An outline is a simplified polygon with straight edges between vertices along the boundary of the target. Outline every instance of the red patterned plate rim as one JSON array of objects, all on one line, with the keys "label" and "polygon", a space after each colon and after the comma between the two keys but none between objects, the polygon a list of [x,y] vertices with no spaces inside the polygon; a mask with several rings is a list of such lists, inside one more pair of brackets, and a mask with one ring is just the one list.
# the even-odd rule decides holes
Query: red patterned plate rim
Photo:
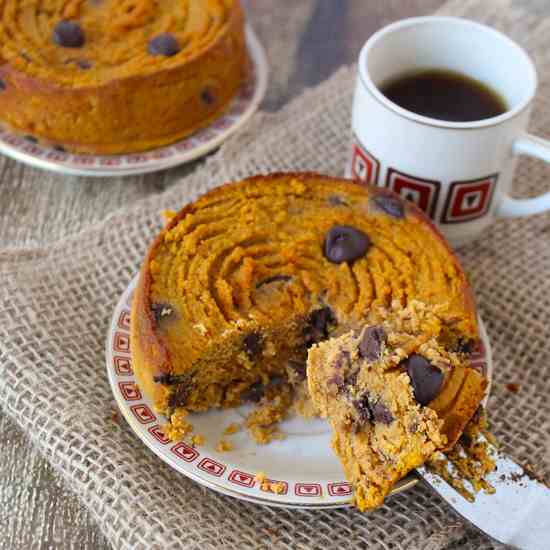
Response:
[{"label": "red patterned plate rim", "polygon": [[[151,402],[141,393],[135,382],[131,365],[130,340],[130,306],[132,293],[138,280],[136,276],[122,295],[114,311],[106,342],[106,360],[109,379],[115,399],[123,415],[134,432],[156,455],[175,469],[201,484],[226,495],[260,504],[283,507],[314,508],[346,507],[350,505],[351,488],[344,478],[341,467],[330,450],[330,433],[324,421],[317,419],[310,421],[296,419],[297,427],[291,423],[287,428],[288,438],[265,446],[255,446],[245,432],[223,438],[235,441],[235,451],[223,453],[215,451],[216,443],[222,435],[222,427],[243,418],[238,409],[192,415],[191,421],[200,433],[208,432],[206,444],[196,449],[185,442],[168,442],[162,433],[163,417],[154,412]],[[492,354],[484,325],[480,318],[480,332],[482,343],[475,356],[473,364],[484,371],[488,378],[492,379]],[[260,471],[265,471],[269,481],[279,482],[283,492],[277,494],[263,490],[254,476]],[[397,493],[412,486],[417,482],[416,477],[410,476],[400,482],[393,492]],[[312,471],[311,463],[324,466],[322,471]]]},{"label": "red patterned plate rim", "polygon": [[224,114],[207,127],[182,140],[171,145],[142,153],[108,156],[74,154],[55,150],[50,147],[29,141],[23,136],[7,129],[0,129],[0,152],[19,161],[34,167],[69,175],[108,177],[142,174],[163,170],[198,159],[220,146],[222,142],[244,125],[257,110],[266,92],[269,72],[267,60],[263,47],[251,27],[247,26],[246,37],[252,63],[252,68],[246,81]]}]

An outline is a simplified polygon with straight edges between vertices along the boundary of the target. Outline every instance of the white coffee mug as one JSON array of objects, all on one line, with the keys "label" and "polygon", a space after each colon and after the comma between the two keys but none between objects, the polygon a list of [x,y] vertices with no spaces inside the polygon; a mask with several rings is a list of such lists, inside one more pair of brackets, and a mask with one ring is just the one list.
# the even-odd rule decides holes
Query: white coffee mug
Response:
[{"label": "white coffee mug", "polygon": [[[550,142],[527,134],[526,130],[537,85],[537,77],[533,62],[521,47],[502,34],[488,27],[465,19],[449,17],[420,17],[400,21],[379,31],[368,40],[360,54],[352,118],[354,138],[352,156],[347,168],[347,175],[361,182],[390,188],[405,198],[412,200],[434,221],[453,245],[459,246],[476,238],[497,217],[524,216],[550,210],[550,192],[535,198],[519,200],[509,196],[518,155],[528,155],[550,162]],[[422,69],[444,69],[462,73],[486,84],[500,95],[506,102],[508,110],[499,116],[472,122],[448,122],[419,115],[398,106],[381,94],[380,87],[397,77]]]}]

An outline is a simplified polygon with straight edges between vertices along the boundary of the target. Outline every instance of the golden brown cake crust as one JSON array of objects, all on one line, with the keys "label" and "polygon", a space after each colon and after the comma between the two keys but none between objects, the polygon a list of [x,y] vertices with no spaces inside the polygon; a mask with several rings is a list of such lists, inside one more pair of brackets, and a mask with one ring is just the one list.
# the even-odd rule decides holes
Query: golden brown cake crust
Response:
[{"label": "golden brown cake crust", "polygon": [[[244,190],[259,189],[265,185],[277,186],[281,190],[293,184],[301,186],[308,192],[318,192],[324,196],[350,193],[359,200],[369,201],[372,197],[381,196],[396,197],[391,192],[373,187],[362,187],[352,182],[311,173],[278,173],[267,176],[257,176],[238,183],[229,184],[216,188],[194,203],[188,205],[172,218],[153,243],[142,266],[138,284],[133,301],[132,324],[132,348],[134,367],[140,385],[149,396],[161,403],[166,401],[167,396],[171,391],[170,387],[163,384],[154,383],[153,378],[165,376],[182,370],[175,370],[169,347],[156,329],[151,297],[153,280],[151,269],[151,263],[164,245],[165,236],[176,228],[189,215],[193,215],[207,204],[214,204]],[[457,308],[457,322],[461,322],[459,333],[468,339],[477,337],[476,316],[471,292],[459,263],[437,230],[430,224],[425,216],[412,204],[407,204],[406,209],[407,219],[415,220],[425,227],[429,227],[429,235],[442,247],[438,250],[445,258],[445,262],[452,264],[455,275],[456,293],[461,302],[453,305]],[[197,333],[197,340],[201,339],[201,333]]]},{"label": "golden brown cake crust", "polygon": [[[50,19],[45,26],[50,34],[37,38],[44,47],[39,51],[34,51],[27,37],[11,38],[15,30],[8,27],[9,16],[6,12],[0,24],[1,55],[3,62],[0,68],[0,121],[17,131],[71,151],[101,154],[115,154],[141,151],[172,143],[207,125],[222,113],[236,93],[246,73],[248,61],[244,32],[244,14],[238,0],[220,0],[215,3],[218,11],[210,17],[212,21],[221,21],[213,37],[200,44],[200,29],[181,35],[180,42],[192,36],[197,42],[187,51],[184,43],[179,54],[168,57],[147,55],[147,40],[157,27],[162,30],[171,29],[167,13],[157,14],[153,11],[169,9],[150,2],[140,2],[148,17],[142,21],[136,16],[136,23],[117,21],[123,19],[124,2],[106,1],[102,3],[66,3],[80,6],[74,10],[67,7],[49,15]],[[80,14],[91,29],[83,48],[61,48],[53,43],[51,36],[55,23],[65,17],[78,22]],[[109,48],[108,38],[112,35],[117,44],[113,56],[120,55],[124,62],[120,67],[105,64],[94,66],[99,55],[94,49],[93,39],[102,40],[101,47]],[[18,9],[14,8],[12,24],[20,34],[27,31],[17,17]],[[134,50],[137,61],[128,60],[123,47]],[[125,33],[132,35],[125,44]],[[200,4],[193,0],[181,4]],[[26,6],[28,12],[39,7]],[[100,10],[112,10],[107,15]]]}]

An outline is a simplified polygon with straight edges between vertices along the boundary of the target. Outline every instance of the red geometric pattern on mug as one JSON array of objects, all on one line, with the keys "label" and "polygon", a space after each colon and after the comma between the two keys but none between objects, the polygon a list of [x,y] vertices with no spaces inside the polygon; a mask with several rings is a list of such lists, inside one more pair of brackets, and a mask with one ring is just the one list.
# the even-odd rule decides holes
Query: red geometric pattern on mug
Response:
[{"label": "red geometric pattern on mug", "polygon": [[120,376],[129,376],[133,374],[133,370],[131,364],[131,359],[125,357],[113,356],[113,360],[116,373]]},{"label": "red geometric pattern on mug", "polygon": [[295,492],[296,496],[307,497],[319,497],[322,493],[322,489],[320,484],[296,483],[295,488]]},{"label": "red geometric pattern on mug", "polygon": [[338,483],[329,483],[327,487],[328,487],[328,492],[330,496],[340,497],[341,496],[352,495],[352,488],[350,484],[346,482],[340,482]]},{"label": "red geometric pattern on mug", "polygon": [[358,142],[354,142],[353,147],[351,170],[352,178],[362,183],[377,185],[380,165],[379,161],[363,147]]},{"label": "red geometric pattern on mug", "polygon": [[131,409],[134,415],[141,424],[147,424],[153,422],[157,418],[147,405],[139,404],[140,405],[135,405],[131,407]]},{"label": "red geometric pattern on mug", "polygon": [[237,470],[233,470],[228,477],[229,481],[238,485],[246,487],[251,488],[255,485],[255,476],[251,474]]},{"label": "red geometric pattern on mug", "polygon": [[114,336],[114,342],[113,349],[118,352],[129,353],[130,349],[130,339],[129,335],[121,332],[116,332]]},{"label": "red geometric pattern on mug", "polygon": [[439,181],[426,179],[404,173],[389,167],[386,179],[386,186],[405,199],[414,203],[429,216],[433,219],[434,218],[441,185]]},{"label": "red geometric pattern on mug", "polygon": [[130,329],[130,312],[126,310],[123,310],[120,315],[119,318],[118,322],[118,326],[123,329],[128,330]]},{"label": "red geometric pattern on mug", "polygon": [[137,385],[133,382],[118,382],[119,388],[123,396],[126,401],[136,401],[142,399],[142,395]]},{"label": "red geometric pattern on mug", "polygon": [[159,425],[156,425],[149,428],[148,431],[153,437],[162,444],[164,445],[169,444],[170,440],[164,433]]},{"label": "red geometric pattern on mug", "polygon": [[199,456],[199,452],[194,449],[188,445],[182,442],[180,442],[170,449],[172,453],[173,453],[180,458],[187,462],[191,462]]},{"label": "red geometric pattern on mug", "polygon": [[214,476],[219,477],[223,474],[226,469],[226,466],[215,461],[215,460],[208,458],[204,458],[198,465],[197,467],[202,470]]},{"label": "red geometric pattern on mug", "polygon": [[441,223],[458,223],[477,219],[486,215],[489,210],[491,204],[495,186],[498,178],[498,174],[494,174],[486,177],[470,180],[452,182],[450,186],[441,220]]}]

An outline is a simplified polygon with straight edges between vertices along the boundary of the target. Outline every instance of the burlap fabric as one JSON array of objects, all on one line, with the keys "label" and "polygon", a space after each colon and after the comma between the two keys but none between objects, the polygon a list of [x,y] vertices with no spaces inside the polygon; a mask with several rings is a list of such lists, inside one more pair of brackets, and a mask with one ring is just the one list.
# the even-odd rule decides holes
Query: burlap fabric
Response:
[{"label": "burlap fabric", "polygon": [[[164,549],[359,548],[402,549],[493,548],[502,547],[467,525],[437,497],[422,485],[391,499],[379,510],[366,516],[353,510],[311,511],[275,510],[220,496],[175,473],[146,449],[124,423],[112,420],[113,401],[104,369],[104,339],[114,305],[138,267],[148,244],[159,228],[162,208],[176,208],[221,182],[271,170],[312,170],[341,175],[348,154],[350,107],[355,69],[345,67],[317,89],[308,91],[277,115],[261,115],[241,134],[208,159],[200,170],[163,195],[151,198],[51,247],[0,253],[0,405],[20,426],[92,512],[115,548]],[[545,215],[524,220],[500,221],[489,230],[482,241],[463,250],[462,257],[478,298],[480,311],[487,324],[495,355],[495,384],[489,406],[494,429],[506,449],[517,458],[537,464],[543,473],[550,474],[550,343],[550,216]],[[542,83],[531,129],[542,136],[550,125],[550,23],[538,19],[536,1],[531,12],[519,15],[512,1],[490,3],[451,2],[446,11],[485,20],[509,33],[530,50],[538,64]],[[517,193],[527,197],[548,188],[548,168],[537,162],[522,161],[517,178]],[[504,389],[507,382],[521,383],[517,395]]]}]

